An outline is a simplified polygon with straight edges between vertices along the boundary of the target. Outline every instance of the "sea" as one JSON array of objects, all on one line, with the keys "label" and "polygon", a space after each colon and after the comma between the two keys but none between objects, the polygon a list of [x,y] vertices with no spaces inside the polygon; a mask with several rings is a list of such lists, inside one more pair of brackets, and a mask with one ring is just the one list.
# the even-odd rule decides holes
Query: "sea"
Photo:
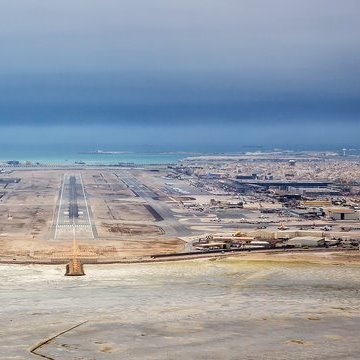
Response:
[{"label": "sea", "polygon": [[113,148],[105,149],[73,147],[65,146],[38,146],[26,147],[18,146],[16,147],[0,147],[0,162],[17,161],[24,163],[28,162],[32,163],[49,164],[67,164],[84,163],[90,165],[99,165],[97,164],[113,165],[121,163],[141,164],[173,164],[186,157],[200,154],[196,152],[178,152],[156,151],[142,151]]},{"label": "sea", "polygon": [[[267,148],[260,146],[242,146],[226,148],[213,146],[201,147],[172,148],[148,146],[125,147],[115,145],[102,148],[90,145],[86,146],[60,145],[24,145],[8,146],[0,143],[0,162],[17,161],[24,163],[29,162],[33,164],[67,164],[84,163],[90,165],[115,165],[120,163],[125,164],[147,165],[152,164],[174,164],[188,157],[204,155],[208,155],[239,154],[247,152],[268,151],[330,151],[341,154],[343,149],[320,149],[298,148],[291,149]],[[357,147],[356,149],[349,149],[348,153],[359,157],[360,151]]]}]

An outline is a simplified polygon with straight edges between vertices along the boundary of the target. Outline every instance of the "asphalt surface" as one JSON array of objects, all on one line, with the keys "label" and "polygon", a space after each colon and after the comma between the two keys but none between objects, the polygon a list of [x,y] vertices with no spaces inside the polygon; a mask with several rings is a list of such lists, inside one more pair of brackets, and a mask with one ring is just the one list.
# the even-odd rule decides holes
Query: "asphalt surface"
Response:
[{"label": "asphalt surface", "polygon": [[159,224],[165,231],[166,235],[171,236],[175,236],[179,237],[184,236],[188,236],[192,234],[191,230],[179,222],[179,221],[174,215],[170,208],[164,201],[158,200],[159,194],[155,192],[144,184],[140,182],[137,178],[127,171],[123,171],[121,172],[117,172],[116,174],[127,186],[136,196],[140,197],[150,206],[158,213],[163,220]]},{"label": "asphalt surface", "polygon": [[72,239],[74,235],[74,227],[75,229],[75,236],[81,238],[93,239],[95,237],[93,229],[94,226],[91,219],[90,213],[82,180],[80,175],[74,175],[64,174],[63,181],[60,193],[57,215],[54,224],[54,239]]}]

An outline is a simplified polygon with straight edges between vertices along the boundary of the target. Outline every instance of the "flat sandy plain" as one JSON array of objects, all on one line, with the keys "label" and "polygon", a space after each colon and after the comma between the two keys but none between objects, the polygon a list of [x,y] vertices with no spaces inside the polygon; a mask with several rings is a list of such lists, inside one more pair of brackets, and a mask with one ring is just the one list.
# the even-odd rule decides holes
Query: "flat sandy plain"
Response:
[{"label": "flat sandy plain", "polygon": [[[1,308],[0,351],[2,359],[97,359],[304,359],[358,359],[360,351],[359,333],[360,323],[360,266],[319,265],[306,263],[284,263],[261,261],[241,261],[237,257],[218,260],[200,260],[166,263],[114,265],[86,265],[87,276],[79,278],[63,277],[63,266],[25,265],[0,265],[2,279],[0,286]],[[33,355],[29,351],[40,344]]]},{"label": "flat sandy plain", "polygon": [[[64,277],[64,265],[19,265],[1,264],[0,306],[0,359],[54,359],[58,360],[149,359],[358,359],[360,351],[359,335],[360,321],[360,263],[358,251],[340,253],[274,254],[249,253],[230,258],[218,258],[146,264],[85,265],[86,277]],[[32,261],[67,258],[71,252],[72,233],[64,225],[55,237],[64,175],[76,175],[83,183],[94,236],[88,238],[78,229],[80,255],[104,259],[108,258],[141,257],[156,253],[181,251],[185,245],[177,236],[188,233],[189,229],[183,225],[176,198],[164,190],[161,174],[154,175],[150,172],[100,169],[74,171],[52,170],[30,171],[15,171],[2,177],[19,177],[22,181],[4,186],[0,203],[0,244],[1,260]],[[162,220],[151,208],[162,214]],[[81,213],[86,213],[82,200]],[[64,210],[59,219],[67,215]]]},{"label": "flat sandy plain", "polygon": [[[0,177],[5,178],[21,178],[20,182],[7,184],[2,191],[3,195],[0,201],[0,252],[2,258],[34,261],[44,259],[67,258],[71,252],[72,231],[66,232],[65,226],[60,229],[54,237],[58,220],[58,213],[64,176],[76,175],[82,182],[89,209],[91,221],[94,231],[94,238],[87,236],[83,236],[79,226],[76,230],[81,255],[85,257],[105,258],[110,257],[143,256],[152,254],[181,251],[185,244],[176,237],[174,232],[166,231],[167,219],[159,221],[149,207],[148,202],[152,201],[164,207],[169,207],[166,202],[171,200],[164,197],[164,201],[147,199],[137,195],[122,178],[130,177],[127,171],[109,169],[91,170],[43,170],[15,171]],[[149,172],[143,171],[142,177],[151,181],[152,177]],[[67,194],[63,194],[62,202],[66,209]],[[78,194],[80,200],[82,191],[79,187]],[[134,177],[138,176],[141,170],[136,172]]]},{"label": "flat sandy plain", "polygon": [[[198,199],[208,204],[213,195],[205,190],[191,185],[186,181],[165,178],[169,169],[161,168],[159,172],[152,169],[103,168],[64,169],[60,170],[43,168],[39,169],[15,170],[10,173],[0,175],[0,239],[0,261],[5,262],[52,263],[67,262],[72,255],[72,240],[75,234],[78,245],[78,256],[86,262],[126,261],[141,260],[152,255],[188,251],[192,249],[186,242],[197,236],[216,232],[253,231],[256,224],[246,224],[239,221],[244,216],[252,220],[259,216],[259,210],[232,209],[217,215],[222,218],[221,223],[214,221],[215,215],[210,213],[203,213],[184,206],[186,199]],[[80,213],[74,232],[68,215],[69,203],[69,180],[73,176],[77,182],[77,197]],[[20,182],[6,182],[5,179],[20,179]],[[272,224],[273,231],[277,231],[278,221]]]}]

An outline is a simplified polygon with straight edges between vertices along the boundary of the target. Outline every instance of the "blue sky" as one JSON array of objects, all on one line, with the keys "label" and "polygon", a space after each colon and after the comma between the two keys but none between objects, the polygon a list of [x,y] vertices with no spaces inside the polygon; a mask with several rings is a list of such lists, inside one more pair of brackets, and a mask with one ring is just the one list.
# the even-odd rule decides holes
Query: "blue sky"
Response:
[{"label": "blue sky", "polygon": [[356,0],[253,0],[193,1],[157,0],[60,1],[34,0],[2,0],[0,16],[0,125],[7,145],[48,143],[63,144],[76,142],[93,146],[100,144],[121,148],[139,144],[158,144],[170,147],[185,148],[200,144],[221,147],[249,144],[283,146],[299,145],[314,146],[332,146],[358,145],[360,132],[360,41],[360,3]]}]

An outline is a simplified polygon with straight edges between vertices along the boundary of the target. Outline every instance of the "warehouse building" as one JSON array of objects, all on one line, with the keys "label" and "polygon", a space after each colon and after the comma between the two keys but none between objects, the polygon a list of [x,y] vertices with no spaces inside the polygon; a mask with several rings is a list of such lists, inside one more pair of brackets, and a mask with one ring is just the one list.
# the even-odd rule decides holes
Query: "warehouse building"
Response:
[{"label": "warehouse building", "polygon": [[330,217],[334,220],[359,220],[359,213],[353,209],[347,208],[341,208],[335,209],[333,208],[328,210],[329,217]]},{"label": "warehouse building", "polygon": [[325,244],[325,238],[321,237],[305,236],[301,236],[303,237],[295,237],[291,239],[287,240],[286,245],[297,247],[323,247]]}]

